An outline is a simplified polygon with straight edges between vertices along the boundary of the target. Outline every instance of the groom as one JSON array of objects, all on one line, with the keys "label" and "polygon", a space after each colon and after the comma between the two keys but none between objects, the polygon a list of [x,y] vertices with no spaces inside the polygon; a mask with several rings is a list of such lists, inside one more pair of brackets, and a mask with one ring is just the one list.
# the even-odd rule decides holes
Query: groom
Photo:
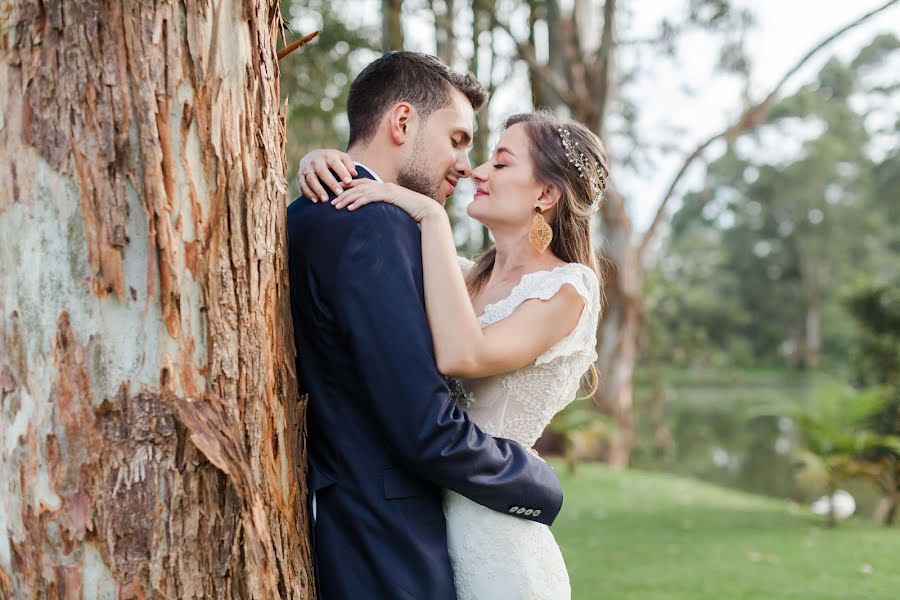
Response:
[{"label": "groom", "polygon": [[[450,489],[490,509],[550,525],[560,510],[563,495],[554,470],[517,443],[483,434],[454,403],[437,367],[424,306],[420,233],[415,221],[391,204],[375,203],[353,212],[335,210],[328,202],[315,203],[302,196],[288,207],[289,272],[298,369],[302,390],[309,393],[308,426],[309,488],[313,518],[312,535],[320,600],[452,600],[456,598],[442,507],[442,488]],[[468,152],[475,112],[485,102],[485,89],[470,76],[457,75],[432,56],[394,51],[373,62],[354,80],[348,97],[349,149],[359,177],[395,182],[444,202],[460,178],[469,176]]]}]

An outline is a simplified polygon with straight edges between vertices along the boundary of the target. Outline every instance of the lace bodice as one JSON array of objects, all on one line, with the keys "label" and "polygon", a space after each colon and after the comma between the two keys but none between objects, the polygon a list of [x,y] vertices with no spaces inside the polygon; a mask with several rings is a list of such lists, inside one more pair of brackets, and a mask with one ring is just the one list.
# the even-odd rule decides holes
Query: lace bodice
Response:
[{"label": "lace bodice", "polygon": [[[595,341],[600,309],[599,281],[592,269],[577,263],[569,263],[550,270],[526,274],[504,299],[487,306],[479,319],[482,329],[509,316],[525,301],[531,299],[550,299],[565,285],[572,285],[586,303],[578,323],[572,332],[538,357],[532,365],[509,373],[478,379],[463,379],[453,383],[454,398],[480,428],[489,434],[514,440],[527,447],[533,446],[555,414],[576,398],[581,378],[596,359]],[[459,262],[465,272],[470,263],[463,259]]]}]

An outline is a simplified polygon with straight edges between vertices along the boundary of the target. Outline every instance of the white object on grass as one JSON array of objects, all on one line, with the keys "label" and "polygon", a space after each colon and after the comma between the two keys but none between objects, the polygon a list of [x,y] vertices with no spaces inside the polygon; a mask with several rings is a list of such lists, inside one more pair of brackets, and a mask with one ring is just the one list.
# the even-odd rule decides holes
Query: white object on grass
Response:
[{"label": "white object on grass", "polygon": [[836,490],[834,494],[830,497],[826,495],[818,499],[812,503],[811,508],[813,513],[824,516],[829,514],[833,502],[835,517],[839,520],[845,520],[854,514],[856,508],[855,501],[851,494],[844,490]]}]

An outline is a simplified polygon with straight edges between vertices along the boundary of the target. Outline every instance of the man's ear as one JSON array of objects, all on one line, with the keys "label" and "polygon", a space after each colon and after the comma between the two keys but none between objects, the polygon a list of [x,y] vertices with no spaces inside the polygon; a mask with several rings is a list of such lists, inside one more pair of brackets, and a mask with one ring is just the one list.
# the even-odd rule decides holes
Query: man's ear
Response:
[{"label": "man's ear", "polygon": [[417,117],[416,112],[413,106],[406,102],[401,102],[394,105],[389,115],[389,134],[392,141],[398,145],[402,145],[411,137],[413,126]]},{"label": "man's ear", "polygon": [[557,206],[561,198],[561,192],[556,185],[542,185],[541,194],[537,200],[535,205],[540,207],[543,213],[552,212]]}]

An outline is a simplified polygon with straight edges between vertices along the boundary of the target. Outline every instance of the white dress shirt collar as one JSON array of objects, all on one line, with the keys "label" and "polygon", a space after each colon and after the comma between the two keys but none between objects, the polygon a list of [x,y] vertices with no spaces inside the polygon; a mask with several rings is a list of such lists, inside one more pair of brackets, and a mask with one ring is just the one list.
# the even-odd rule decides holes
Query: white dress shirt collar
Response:
[{"label": "white dress shirt collar", "polygon": [[354,161],[355,165],[363,168],[371,174],[375,179],[377,181],[381,183],[384,183],[382,179],[373,170],[362,163],[358,162],[359,161]]}]

